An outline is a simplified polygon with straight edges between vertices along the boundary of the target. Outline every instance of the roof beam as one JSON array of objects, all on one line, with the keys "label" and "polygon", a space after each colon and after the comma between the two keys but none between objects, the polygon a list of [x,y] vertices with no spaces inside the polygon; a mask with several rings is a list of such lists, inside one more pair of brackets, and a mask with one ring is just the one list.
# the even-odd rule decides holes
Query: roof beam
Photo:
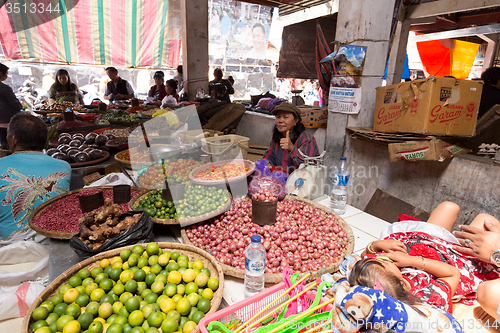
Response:
[{"label": "roof beam", "polygon": [[500,32],[500,24],[493,24],[495,25],[480,26],[476,27],[453,30],[442,32],[415,36],[414,39],[417,42],[435,40],[454,38],[472,36],[482,35],[486,35]]},{"label": "roof beam", "polygon": [[425,3],[407,7],[407,19],[415,19],[423,17],[435,16],[474,10],[485,9],[493,7],[497,7],[500,5],[498,0],[441,0],[437,1]]}]

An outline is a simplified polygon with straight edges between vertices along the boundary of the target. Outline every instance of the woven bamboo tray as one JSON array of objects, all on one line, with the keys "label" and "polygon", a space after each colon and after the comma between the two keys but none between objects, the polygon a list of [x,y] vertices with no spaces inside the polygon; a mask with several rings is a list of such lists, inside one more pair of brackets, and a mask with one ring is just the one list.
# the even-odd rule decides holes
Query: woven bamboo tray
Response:
[{"label": "woven bamboo tray", "polygon": [[[337,214],[332,210],[324,206],[313,201],[295,196],[287,195],[284,200],[293,201],[301,201],[310,205],[320,210],[326,214],[334,215],[338,223],[343,229],[343,230],[347,235],[348,243],[344,252],[343,255],[348,254],[353,254],[355,239],[352,230],[346,222]],[[329,266],[314,272],[310,272],[311,274],[308,279],[308,281],[312,281],[326,273],[332,273],[338,270],[343,257],[342,255],[337,262]],[[245,275],[245,270],[238,269],[221,263],[217,261],[222,268],[224,273],[230,276],[243,279]],[[265,283],[278,283],[282,281],[282,273],[265,273]],[[183,242],[187,244],[192,245],[184,229],[181,229],[181,234]],[[300,273],[300,276],[303,276],[309,272]]]},{"label": "woven bamboo tray", "polygon": [[[64,272],[45,288],[33,302],[23,320],[21,332],[26,333],[32,332],[31,327],[33,320],[31,320],[31,314],[41,303],[48,300],[58,292],[59,287],[67,283],[70,277],[78,273],[79,269],[86,268],[91,269],[99,266],[100,260],[113,257],[118,256],[123,249],[132,249],[135,244],[101,253],[78,263]],[[206,316],[217,311],[221,302],[223,296],[224,282],[224,275],[221,267],[210,254],[193,246],[178,243],[162,242],[157,243],[161,249],[165,249],[171,252],[175,250],[181,254],[186,254],[190,261],[201,260],[205,267],[209,269],[211,273],[210,277],[218,278],[219,284],[219,288],[214,293],[211,303],[211,309],[204,315]],[[199,333],[198,326],[191,333]],[[148,244],[140,244],[144,247]]]},{"label": "woven bamboo tray", "polygon": [[[199,216],[182,219],[166,219],[152,218],[154,223],[170,225],[188,225],[196,223],[205,221],[217,216],[225,212],[230,209],[232,200],[232,196],[227,189],[225,191],[229,198],[229,199],[224,206],[218,209],[208,213]],[[142,191],[132,198],[129,203],[129,209],[132,210],[135,205],[141,200],[150,192],[155,190],[148,189]]]},{"label": "woven bamboo tray", "polygon": [[[247,178],[250,175],[256,170],[256,165],[253,161],[247,160],[226,160],[217,162],[208,163],[197,168],[191,171],[189,175],[189,179],[193,182],[197,184],[204,185],[219,185],[224,184],[227,182],[233,182],[240,181]],[[233,177],[229,178],[225,178],[217,180],[201,180],[193,177],[198,173],[212,167],[212,166],[216,167],[222,165],[230,163],[237,163],[243,161],[244,165],[248,170],[243,174]]]},{"label": "woven bamboo tray", "polygon": [[[114,159],[125,167],[129,169],[133,169],[132,164],[133,163],[129,160],[122,159],[118,156],[120,155],[127,150],[124,150],[114,155]],[[140,162],[134,163],[137,165],[141,165],[150,166],[156,164],[156,162],[149,161],[147,162]]]},{"label": "woven bamboo tray", "polygon": [[[65,197],[79,192],[87,189],[82,188],[80,189],[76,189],[65,193],[51,199],[45,202],[40,205],[34,210],[30,216],[28,221],[30,228],[40,234],[50,238],[61,239],[70,239],[79,232],[63,232],[48,230],[39,227],[33,224],[33,219],[44,211],[48,206],[57,201]],[[101,187],[94,187],[94,188],[103,190],[108,189],[112,189],[114,186],[103,186]],[[142,191],[142,189],[133,187],[132,186],[131,190],[138,191]]]}]

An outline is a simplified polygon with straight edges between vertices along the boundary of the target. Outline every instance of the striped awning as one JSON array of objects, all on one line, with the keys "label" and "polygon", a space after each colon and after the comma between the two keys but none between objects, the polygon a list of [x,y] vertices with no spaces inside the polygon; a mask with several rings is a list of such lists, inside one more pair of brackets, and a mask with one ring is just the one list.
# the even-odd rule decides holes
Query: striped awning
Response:
[{"label": "striped awning", "polygon": [[17,0],[8,2],[0,8],[0,42],[7,60],[36,59],[45,62],[59,62],[63,63],[125,67],[146,67],[155,66],[174,68],[178,65],[181,45],[180,33],[179,2],[174,0]]}]

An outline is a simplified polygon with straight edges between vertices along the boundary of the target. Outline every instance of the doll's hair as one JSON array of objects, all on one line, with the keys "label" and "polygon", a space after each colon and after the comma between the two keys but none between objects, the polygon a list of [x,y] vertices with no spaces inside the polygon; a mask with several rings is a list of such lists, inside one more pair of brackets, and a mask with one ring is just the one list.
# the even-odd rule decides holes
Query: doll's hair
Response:
[{"label": "doll's hair", "polygon": [[349,276],[348,281],[351,286],[358,285],[374,289],[375,282],[379,282],[384,290],[384,293],[410,306],[422,304],[418,299],[410,294],[404,287],[404,282],[398,277],[387,270],[381,262],[375,259],[362,259],[354,265]]}]

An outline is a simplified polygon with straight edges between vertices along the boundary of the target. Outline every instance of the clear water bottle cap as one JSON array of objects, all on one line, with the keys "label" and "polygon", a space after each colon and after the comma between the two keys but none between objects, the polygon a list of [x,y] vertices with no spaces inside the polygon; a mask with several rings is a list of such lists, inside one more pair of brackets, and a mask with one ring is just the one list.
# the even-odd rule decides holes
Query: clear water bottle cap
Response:
[{"label": "clear water bottle cap", "polygon": [[259,235],[255,235],[251,236],[251,241],[255,243],[260,243],[261,241],[261,236]]},{"label": "clear water bottle cap", "polygon": [[341,157],[341,160],[345,161],[346,159],[346,157]]}]

